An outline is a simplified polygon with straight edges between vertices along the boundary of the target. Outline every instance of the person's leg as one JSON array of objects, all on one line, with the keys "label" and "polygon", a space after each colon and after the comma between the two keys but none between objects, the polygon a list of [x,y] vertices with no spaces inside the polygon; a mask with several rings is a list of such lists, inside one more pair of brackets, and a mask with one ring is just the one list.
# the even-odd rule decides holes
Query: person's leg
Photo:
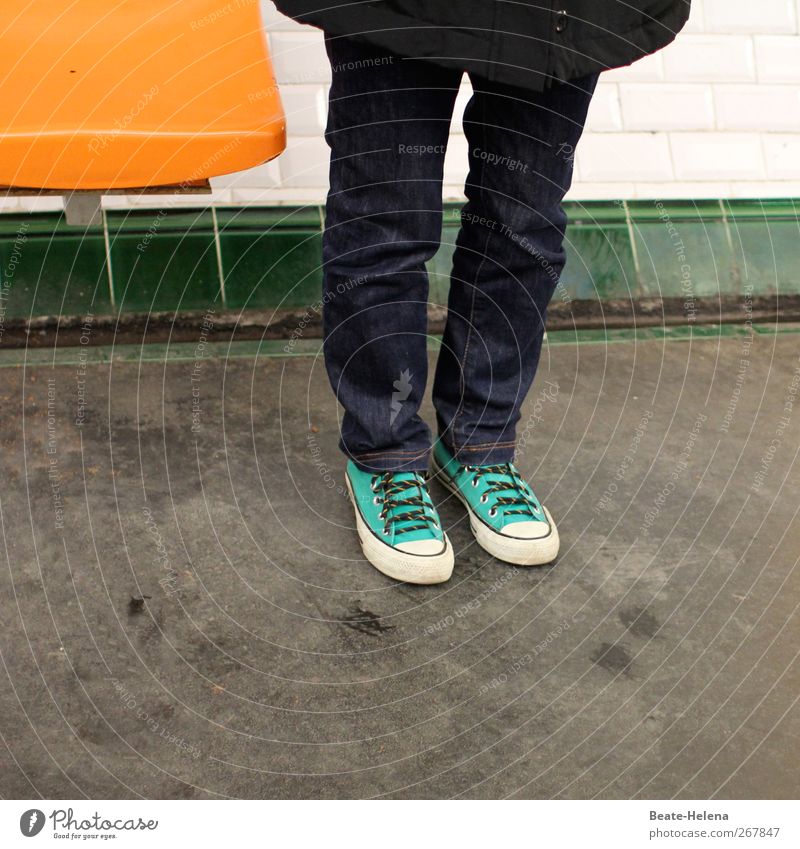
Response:
[{"label": "person's leg", "polygon": [[391,56],[367,45],[339,38],[327,38],[326,43],[333,73],[326,138],[331,148],[330,187],[323,240],[325,361],[331,383],[344,411],[340,446],[362,471],[426,470],[431,433],[418,414],[427,378],[427,352],[426,347],[428,282],[425,265],[439,247],[442,219],[442,173],[450,122],[461,74],[422,62]]},{"label": "person's leg", "polygon": [[346,480],[355,510],[356,526],[365,558],[388,577],[425,585],[448,580],[453,570],[453,550],[443,530],[424,477],[429,461],[430,431],[418,415],[427,377],[427,276],[424,264],[438,249],[442,222],[441,184],[450,121],[461,75],[418,61],[402,59],[350,41],[328,37],[326,42],[333,73],[326,138],[331,148],[331,182],[323,240],[325,360],[330,380],[344,411],[340,446],[348,457]]},{"label": "person's leg", "polygon": [[448,450],[463,464],[476,465],[510,462],[514,455],[516,424],[536,371],[542,343],[546,310],[564,263],[563,237],[566,219],[560,203],[572,180],[572,154],[581,134],[596,80],[594,76],[557,84],[545,93],[532,93],[473,80],[475,92],[464,115],[464,127],[469,143],[470,169],[465,190],[468,201],[464,208],[453,264],[448,318],[435,378],[434,396],[439,434]]}]

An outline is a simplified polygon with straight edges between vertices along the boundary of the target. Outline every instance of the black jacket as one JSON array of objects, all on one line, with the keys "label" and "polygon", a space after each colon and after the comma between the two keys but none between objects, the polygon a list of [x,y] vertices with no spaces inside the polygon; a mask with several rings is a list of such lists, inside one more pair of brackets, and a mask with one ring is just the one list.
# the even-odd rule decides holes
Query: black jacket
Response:
[{"label": "black jacket", "polygon": [[536,90],[545,89],[551,79],[572,79],[593,72],[626,65],[669,44],[683,26],[689,14],[690,0],[456,0],[275,0],[278,8],[293,19],[320,27],[329,35],[355,37],[396,55],[424,58],[501,82]]}]

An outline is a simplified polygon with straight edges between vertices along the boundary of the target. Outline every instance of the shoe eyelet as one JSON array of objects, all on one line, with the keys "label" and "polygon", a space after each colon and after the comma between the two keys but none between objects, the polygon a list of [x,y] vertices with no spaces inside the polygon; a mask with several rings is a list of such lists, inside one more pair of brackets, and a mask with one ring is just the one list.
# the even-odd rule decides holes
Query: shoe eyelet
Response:
[{"label": "shoe eyelet", "polygon": [[490,509],[489,514],[490,517],[495,517],[497,513],[496,507],[495,509],[494,507]]},{"label": "shoe eyelet", "polygon": [[480,498],[480,503],[484,504],[488,502],[488,496],[485,494],[483,494]]},{"label": "shoe eyelet", "polygon": [[472,478],[471,483],[472,487],[475,488],[478,486],[478,479],[476,478]]},{"label": "shoe eyelet", "polygon": [[382,533],[383,535],[388,537],[390,534],[390,532],[388,528],[384,527],[382,531]]},{"label": "shoe eyelet", "polygon": [[378,505],[382,503],[381,499],[376,495],[373,499],[373,504]]}]

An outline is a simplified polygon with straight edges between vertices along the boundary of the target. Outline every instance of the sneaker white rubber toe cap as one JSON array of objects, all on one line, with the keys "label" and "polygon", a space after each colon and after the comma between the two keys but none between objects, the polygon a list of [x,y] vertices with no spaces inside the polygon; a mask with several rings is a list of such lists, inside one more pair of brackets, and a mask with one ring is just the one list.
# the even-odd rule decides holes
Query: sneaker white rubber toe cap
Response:
[{"label": "sneaker white rubber toe cap", "polygon": [[[502,533],[487,526],[470,512],[470,525],[477,541],[482,548],[495,557],[505,562],[521,566],[536,566],[551,563],[557,556],[560,545],[558,531],[548,510],[544,508],[548,522],[535,521],[515,523],[504,527]],[[515,534],[519,534],[522,527],[537,535],[524,537],[520,536],[510,536],[507,532],[513,529]]]},{"label": "sneaker white rubber toe cap", "polygon": [[500,531],[501,535],[509,538],[516,539],[527,540],[540,539],[547,536],[551,533],[551,525],[544,521],[531,520],[511,523],[504,525]]},{"label": "sneaker white rubber toe cap", "polygon": [[399,543],[394,547],[398,550],[413,555],[425,557],[439,555],[444,553],[447,547],[446,542],[430,539]]}]

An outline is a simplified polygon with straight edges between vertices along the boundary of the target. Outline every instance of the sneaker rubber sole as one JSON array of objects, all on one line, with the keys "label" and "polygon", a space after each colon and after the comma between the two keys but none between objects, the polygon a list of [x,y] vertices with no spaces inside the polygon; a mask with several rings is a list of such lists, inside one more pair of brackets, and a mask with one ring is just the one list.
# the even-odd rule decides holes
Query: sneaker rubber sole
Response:
[{"label": "sneaker rubber sole", "polygon": [[551,531],[544,537],[532,539],[513,538],[499,533],[482,521],[473,512],[465,498],[432,457],[432,469],[440,484],[459,499],[467,511],[472,532],[479,545],[490,554],[501,561],[520,566],[538,566],[552,563],[558,555],[560,544],[558,532],[552,517],[547,508],[543,507]]},{"label": "sneaker rubber sole", "polygon": [[446,582],[452,575],[454,564],[453,548],[448,538],[444,535],[444,550],[440,553],[432,555],[412,555],[392,547],[375,536],[363,518],[353,493],[349,478],[345,475],[348,492],[354,508],[357,530],[364,556],[376,569],[385,575],[396,580],[419,585],[428,585]]}]

